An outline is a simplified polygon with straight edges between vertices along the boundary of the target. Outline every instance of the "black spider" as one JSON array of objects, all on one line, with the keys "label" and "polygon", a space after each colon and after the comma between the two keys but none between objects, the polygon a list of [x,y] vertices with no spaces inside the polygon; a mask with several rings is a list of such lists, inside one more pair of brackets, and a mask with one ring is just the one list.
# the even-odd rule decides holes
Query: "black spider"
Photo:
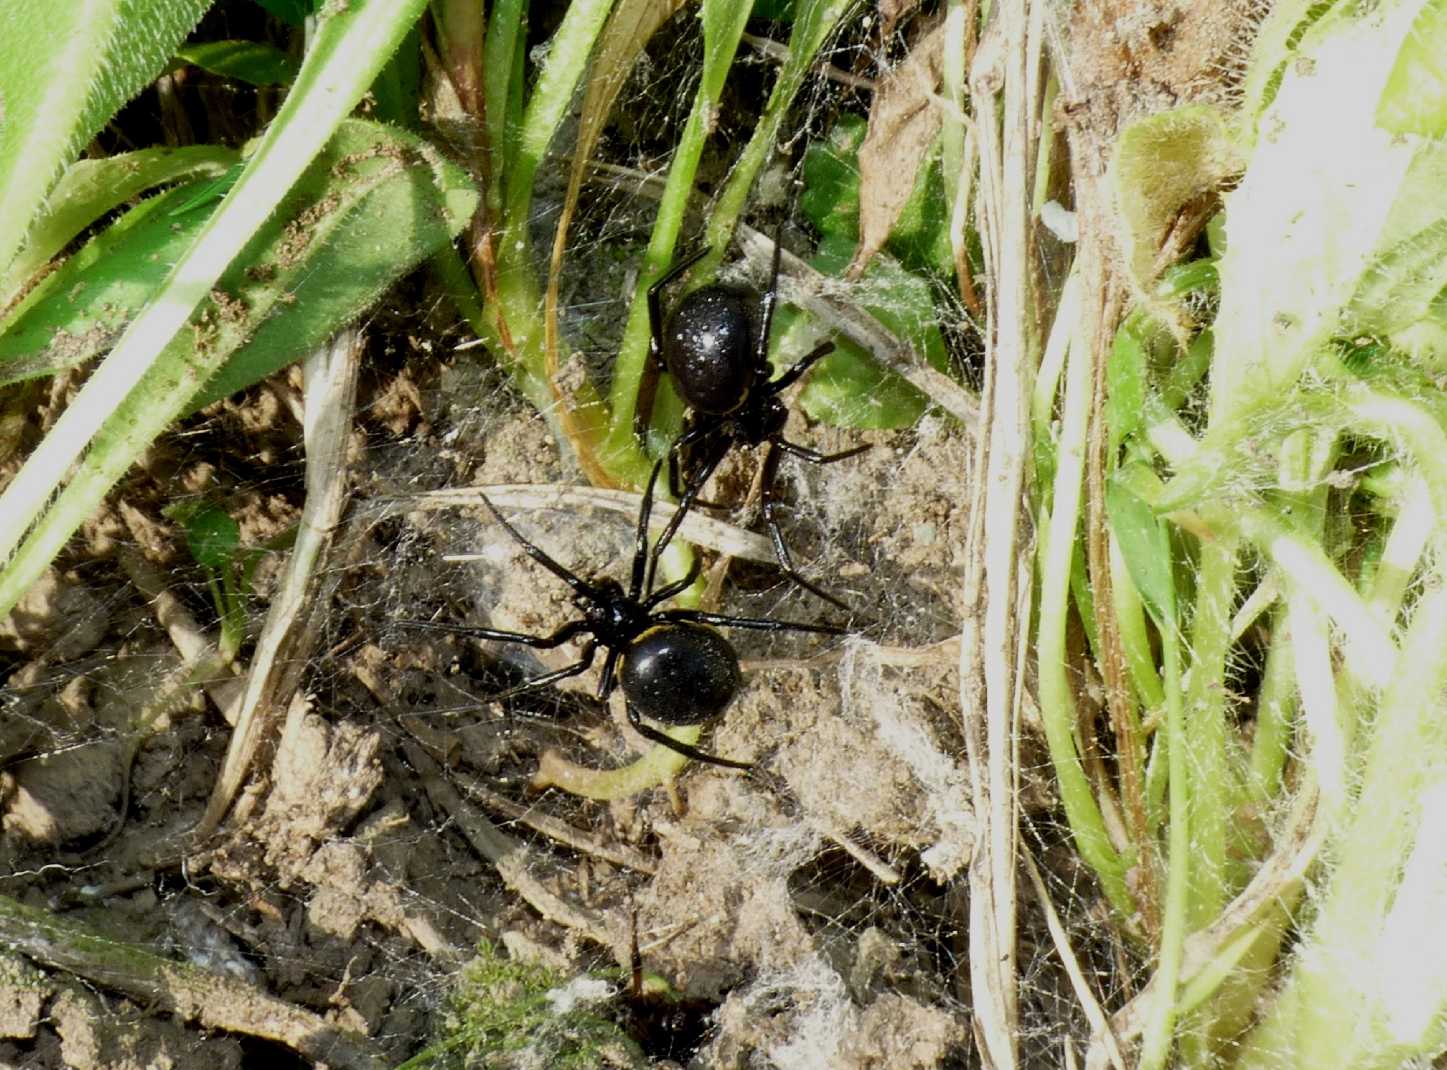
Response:
[{"label": "black spider", "polygon": [[689,292],[674,308],[664,324],[661,306],[661,292],[710,251],[704,247],[671,268],[647,290],[651,363],[656,370],[670,372],[679,395],[691,410],[680,437],[668,448],[669,486],[680,506],[655,544],[649,567],[650,584],[660,556],[712,474],[733,447],[767,445],[761,479],[763,513],[779,566],[791,580],[846,612],[850,607],[803,577],[794,566],[777,519],[774,485],[782,453],[789,453],[819,465],[841,461],[869,449],[868,444],[829,455],[787,441],[782,437],[789,410],[779,396],[833,349],[833,342],[822,342],[772,382],[767,352],[778,289],[780,245],[776,234],[769,283],[761,299],[757,334],[749,317],[750,292],[718,283]]},{"label": "black spider", "polygon": [[663,462],[656,463],[642,500],[628,590],[612,577],[586,582],[518,533],[485,496],[482,500],[497,521],[534,560],[569,585],[582,616],[543,636],[472,626],[412,621],[417,626],[541,649],[553,649],[579,636],[588,636],[577,661],[491,697],[496,702],[584,673],[592,664],[599,646],[607,651],[597,691],[598,700],[606,700],[621,681],[629,723],[644,737],[689,758],[731,768],[749,769],[749,763],[720,758],[675,740],[641,721],[642,716],[674,726],[703,724],[719,718],[740,687],[741,675],[737,651],[713,625],[772,632],[797,631],[839,636],[849,634],[846,628],[716,614],[690,609],[656,609],[659,605],[687,588],[699,575],[697,562],[686,577],[654,592],[647,578],[648,528],[655,485]]}]

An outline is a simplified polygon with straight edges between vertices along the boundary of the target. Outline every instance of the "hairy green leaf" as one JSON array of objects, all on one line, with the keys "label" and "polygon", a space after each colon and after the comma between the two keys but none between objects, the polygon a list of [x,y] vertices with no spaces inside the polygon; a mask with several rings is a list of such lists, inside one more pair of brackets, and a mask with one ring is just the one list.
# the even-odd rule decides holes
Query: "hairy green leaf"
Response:
[{"label": "hairy green leaf", "polygon": [[45,198],[67,164],[123,104],[136,95],[160,73],[176,47],[210,5],[210,0],[97,0],[58,4],[48,0],[6,0],[0,43],[0,99],[3,103],[3,119],[0,123],[0,220],[0,271],[6,271]]}]

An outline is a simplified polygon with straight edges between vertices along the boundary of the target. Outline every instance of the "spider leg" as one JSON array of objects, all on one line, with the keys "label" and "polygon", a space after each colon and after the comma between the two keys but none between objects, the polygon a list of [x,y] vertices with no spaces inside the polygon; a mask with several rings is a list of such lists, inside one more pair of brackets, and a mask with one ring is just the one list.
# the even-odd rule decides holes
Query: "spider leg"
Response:
[{"label": "spider leg", "polygon": [[844,460],[862,453],[872,448],[872,444],[867,443],[850,449],[831,454],[822,454],[817,451],[780,439],[773,439],[773,443],[785,452],[815,464],[829,464]]},{"label": "spider leg", "polygon": [[488,701],[503,701],[527,693],[545,688],[561,680],[579,675],[587,670],[593,662],[598,644],[591,640],[584,648],[578,661],[564,668],[547,673],[496,694],[488,697]]},{"label": "spider leg", "polygon": [[605,701],[614,689],[616,685],[616,668],[620,655],[617,648],[609,647],[600,676],[599,685],[597,689],[596,696],[600,702]]},{"label": "spider leg", "polygon": [[695,478],[689,482],[678,502],[674,512],[653,546],[648,565],[645,590],[651,590],[659,560],[676,533],[687,513],[697,501],[699,493],[727,454],[732,443],[725,438],[721,443],[715,444],[712,452],[694,474]]},{"label": "spider leg", "polygon": [[560,564],[523,536],[507,521],[489,499],[483,496],[482,500],[498,523],[519,543],[530,557],[566,583],[577,594],[586,598],[596,600],[600,597],[598,591],[575,574]]},{"label": "spider leg", "polygon": [[696,580],[703,566],[696,556],[685,577],[656,591],[652,592],[642,603],[644,609],[650,611],[657,605],[662,603],[682,592]]},{"label": "spider leg", "polygon": [[781,219],[775,231],[769,283],[761,298],[760,324],[755,357],[757,367],[764,370],[764,377],[767,377],[768,361],[768,350],[774,312],[778,298],[778,284],[781,262],[781,240],[785,216]]},{"label": "spider leg", "polygon": [[635,538],[635,552],[632,560],[630,584],[627,596],[632,600],[637,600],[644,589],[645,575],[651,580],[651,571],[648,567],[648,528],[653,505],[654,488],[663,463],[661,459],[655,462],[643,493]]},{"label": "spider leg", "polygon": [[752,769],[751,764],[722,758],[676,740],[644,723],[631,702],[627,707],[627,718],[633,729],[646,739],[693,760],[730,768],[745,770]]},{"label": "spider leg", "polygon": [[674,609],[660,612],[656,615],[659,620],[692,622],[717,626],[769,632],[793,631],[836,636],[847,636],[857,633],[854,629],[838,626],[776,620],[771,618],[745,618],[688,609]]},{"label": "spider leg", "polygon": [[651,358],[646,361],[642,370],[634,403],[633,427],[635,436],[641,440],[646,441],[651,424],[658,385],[661,373],[655,361]]},{"label": "spider leg", "polygon": [[834,351],[836,345],[831,341],[824,341],[797,361],[777,379],[768,384],[769,393],[778,394],[792,385],[819,360]]},{"label": "spider leg", "polygon": [[589,630],[586,621],[579,620],[565,624],[549,635],[539,636],[476,626],[417,620],[403,620],[396,622],[407,627],[457,634],[475,638],[514,643],[537,649],[549,649],[554,648]]},{"label": "spider leg", "polygon": [[687,491],[689,480],[685,478],[682,461],[685,450],[705,442],[719,432],[727,418],[715,415],[700,417],[695,414],[690,417],[686,430],[670,446],[668,452],[670,494],[677,500]]},{"label": "spider leg", "polygon": [[781,453],[771,441],[763,465],[764,470],[761,478],[762,494],[762,509],[766,525],[781,571],[793,582],[847,613],[851,611],[845,603],[808,580],[795,568],[776,514],[776,500],[773,490]]}]

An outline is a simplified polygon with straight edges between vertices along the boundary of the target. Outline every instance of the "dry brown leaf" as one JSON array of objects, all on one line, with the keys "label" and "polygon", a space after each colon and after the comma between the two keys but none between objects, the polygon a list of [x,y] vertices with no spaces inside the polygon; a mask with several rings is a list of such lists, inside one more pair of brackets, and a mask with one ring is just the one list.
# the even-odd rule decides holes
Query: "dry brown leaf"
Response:
[{"label": "dry brown leaf", "polygon": [[859,153],[860,181],[860,245],[845,277],[857,278],[874,255],[882,248],[913,190],[917,174],[937,136],[941,118],[933,101],[940,83],[944,37],[943,23],[938,23],[918,41],[908,57],[879,80],[871,109],[868,131]]}]

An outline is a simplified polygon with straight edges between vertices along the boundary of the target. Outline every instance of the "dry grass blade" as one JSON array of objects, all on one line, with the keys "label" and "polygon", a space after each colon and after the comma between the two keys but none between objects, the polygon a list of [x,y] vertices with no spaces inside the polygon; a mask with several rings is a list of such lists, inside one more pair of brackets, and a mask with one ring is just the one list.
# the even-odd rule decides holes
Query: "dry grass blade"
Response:
[{"label": "dry grass blade", "polygon": [[354,406],[363,336],[354,328],[336,335],[328,346],[309,356],[305,364],[306,404],[307,497],[285,581],[273,600],[251,666],[246,693],[223,768],[196,833],[202,837],[219,827],[278,711],[285,707],[300,681],[316,637],[315,618],[330,601],[315,594],[319,575],[346,497],[346,447]]},{"label": "dry grass blade", "polygon": [[433,804],[448,815],[476,851],[494,866],[503,882],[544,918],[588,938],[605,947],[614,947],[604,914],[567,901],[544,885],[536,876],[539,860],[528,848],[505,834],[467,802],[452,786],[419,744],[407,743],[406,752],[409,760],[420,774],[426,791]]},{"label": "dry grass blade", "polygon": [[[683,6],[682,0],[624,0],[613,12],[600,38],[589,73],[566,192],[555,231],[547,281],[544,311],[546,378],[555,395],[564,388],[559,383],[560,362],[558,316],[559,287],[569,229],[594,148],[603,134],[605,123],[633,65],[654,33]],[[590,481],[600,486],[612,486],[612,478],[595,455],[595,436],[584,427],[584,415],[576,404],[564,402],[557,410],[561,424]]]},{"label": "dry grass blade", "polygon": [[1018,1066],[1018,984],[1016,950],[1017,734],[1021,683],[1021,629],[1029,618],[1029,549],[1021,505],[1029,443],[1028,401],[1032,387],[1035,345],[1029,181],[1033,100],[1029,90],[1040,43],[1028,33],[1029,5],[1019,2],[1000,5],[971,73],[980,136],[983,237],[995,285],[987,335],[985,418],[977,444],[979,481],[973,505],[977,517],[966,559],[964,629],[961,646],[961,692],[964,727],[981,843],[969,869],[971,987],[975,1002],[976,1039],[985,1065],[1004,1069]]},{"label": "dry grass blade", "polygon": [[[500,484],[485,486],[451,488],[376,502],[376,519],[416,511],[455,508],[483,508],[483,495],[499,508],[557,510],[567,512],[590,509],[602,509],[635,520],[642,496],[637,492],[557,484]],[[695,509],[689,513],[680,528],[679,535],[690,543],[730,556],[768,564],[776,561],[772,547],[765,537],[704,515]],[[673,504],[656,501],[649,527],[656,534],[666,526],[676,508]],[[455,555],[451,560],[468,560],[467,555]]]},{"label": "dry grass blade", "polygon": [[1031,853],[1027,850],[1022,852],[1022,861],[1044,913],[1049,933],[1063,964],[1075,995],[1110,1065],[1117,1070],[1125,1070],[1126,1065],[1110,1022],[1084,974],[1052,899]]},{"label": "dry grass blade", "polygon": [[[980,401],[973,393],[927,363],[876,319],[846,299],[831,296],[834,282],[785,249],[781,258],[783,297],[866,349],[875,360],[916,387],[936,405],[957,418],[968,429],[976,428],[980,418]],[[753,267],[762,269],[771,262],[773,242],[760,232],[742,225],[739,229],[741,249]]]},{"label": "dry grass blade", "polygon": [[567,847],[649,876],[655,875],[656,867],[652,858],[635,848],[620,842],[606,842],[583,830],[531,807],[521,805],[491,790],[477,777],[457,775],[457,779],[469,797],[489,808]]}]

